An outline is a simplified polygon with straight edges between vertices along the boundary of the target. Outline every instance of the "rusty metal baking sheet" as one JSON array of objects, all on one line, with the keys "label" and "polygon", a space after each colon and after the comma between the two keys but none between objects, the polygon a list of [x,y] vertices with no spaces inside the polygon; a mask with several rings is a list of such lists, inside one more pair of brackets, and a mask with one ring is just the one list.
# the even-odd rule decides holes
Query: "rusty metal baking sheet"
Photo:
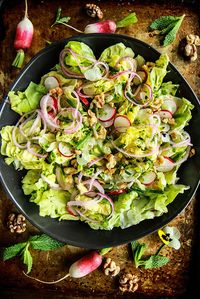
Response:
[{"label": "rusty metal baking sheet", "polygon": [[[138,23],[116,31],[137,38],[155,47],[161,52],[166,51],[171,60],[188,81],[200,99],[200,58],[192,63],[184,60],[178,51],[179,42],[188,34],[200,34],[199,25],[199,15],[198,4],[191,5],[184,1],[173,2],[163,1],[156,3],[152,1],[97,1],[104,14],[104,19],[118,20],[125,16],[132,11],[135,11],[138,17]],[[136,269],[133,264],[130,249],[128,244],[114,248],[107,256],[113,259],[120,267],[122,272],[129,272],[136,275],[139,281],[139,286],[134,296],[141,298],[147,296],[168,296],[173,297],[186,295],[189,289],[190,293],[188,298],[192,298],[191,281],[197,281],[197,266],[198,250],[194,246],[198,245],[195,236],[200,235],[197,229],[198,194],[182,213],[173,220],[169,225],[178,227],[181,233],[181,249],[177,251],[167,247],[163,250],[163,254],[169,257],[171,261],[164,267],[152,270]],[[119,292],[118,277],[105,276],[101,268],[81,279],[68,278],[57,285],[46,286],[25,277],[23,273],[24,268],[19,258],[15,258],[5,262],[0,260],[0,298],[33,298],[37,297],[44,298],[50,297],[55,298],[109,298],[133,298],[133,294]],[[71,17],[70,24],[81,29],[93,21],[84,12],[85,1],[73,1],[29,0],[29,17],[33,22],[35,30],[32,46],[26,53],[26,63],[39,51],[46,46],[48,41],[54,41],[71,36],[75,32],[63,26],[50,27],[54,19],[57,8],[61,5],[63,14]],[[15,1],[5,1],[2,16],[2,20],[5,30],[3,35],[3,26],[1,26],[0,69],[0,94],[1,100],[8,90],[10,84],[17,75],[19,71],[10,67],[15,53],[13,42],[16,26],[22,17],[24,9],[24,1],[17,0]],[[70,246],[66,246],[53,252],[32,251],[33,259],[33,265],[32,276],[47,280],[53,280],[62,277],[76,259],[83,255],[84,249]],[[157,36],[149,33],[148,26],[152,21],[162,15],[186,15],[175,42],[166,48],[161,47]],[[18,235],[10,233],[6,225],[6,220],[9,213],[17,211],[1,187],[0,192],[0,247],[7,246],[27,239],[29,235],[38,231],[29,223],[25,233]],[[160,243],[157,232],[140,240],[150,245],[147,253],[153,253],[158,248]]]}]

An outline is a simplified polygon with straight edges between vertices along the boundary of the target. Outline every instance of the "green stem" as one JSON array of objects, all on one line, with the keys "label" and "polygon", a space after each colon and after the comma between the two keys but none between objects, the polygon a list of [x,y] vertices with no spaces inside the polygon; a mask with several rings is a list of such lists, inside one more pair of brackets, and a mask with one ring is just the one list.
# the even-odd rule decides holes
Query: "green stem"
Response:
[{"label": "green stem", "polygon": [[25,56],[25,54],[23,50],[21,49],[17,51],[17,54],[12,64],[12,66],[19,68],[21,68],[24,62]]},{"label": "green stem", "polygon": [[158,255],[163,248],[166,244],[162,244],[158,249],[156,253],[154,254],[157,255]]}]

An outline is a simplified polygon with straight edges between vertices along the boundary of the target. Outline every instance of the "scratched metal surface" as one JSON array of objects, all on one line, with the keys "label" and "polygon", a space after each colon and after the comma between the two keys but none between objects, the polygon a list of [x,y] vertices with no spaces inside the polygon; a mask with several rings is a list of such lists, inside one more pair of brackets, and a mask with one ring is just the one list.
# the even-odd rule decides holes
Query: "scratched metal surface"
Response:
[{"label": "scratched metal surface", "polygon": [[[113,278],[105,276],[101,268],[81,279],[68,279],[56,285],[48,286],[27,279],[22,272],[24,268],[18,257],[6,262],[0,261],[0,298],[26,298],[27,294],[31,298],[46,298],[50,296],[54,298],[109,298],[142,298],[148,296],[173,297],[184,296],[189,289],[190,294],[188,298],[192,298],[191,277],[193,282],[198,279],[194,271],[198,271],[193,257],[198,255],[196,236],[198,234],[197,227],[198,197],[197,195],[184,211],[172,221],[170,225],[177,226],[181,232],[181,249],[177,251],[167,248],[162,252],[171,259],[169,264],[159,269],[151,270],[141,270],[134,268],[128,244],[114,248],[107,256],[111,257],[121,268],[121,272],[131,272],[139,278],[139,287],[137,292],[133,294],[121,294],[118,289],[118,277]],[[156,3],[148,1],[98,1],[98,5],[103,9],[104,19],[111,19],[116,20],[120,19],[131,11],[135,11],[139,19],[138,23],[124,29],[120,29],[116,32],[136,37],[156,47],[160,51],[167,51],[171,60],[189,82],[200,99],[200,59],[192,63],[186,62],[178,53],[178,47],[180,40],[190,33],[196,34],[200,33],[197,5],[187,5],[187,1],[179,1],[175,3],[168,1],[160,1]],[[29,16],[34,25],[35,31],[32,45],[26,54],[26,63],[40,50],[46,46],[46,41],[53,41],[70,36],[75,33],[62,25],[50,28],[58,6],[62,7],[64,15],[72,16],[70,24],[78,28],[82,29],[93,20],[86,15],[83,8],[87,1],[71,1],[31,0],[29,4]],[[13,43],[16,25],[22,17],[24,8],[24,1],[16,0],[14,1],[6,1],[2,15],[2,19],[0,49],[0,94],[1,100],[8,90],[10,84],[17,75],[19,71],[12,68],[11,63],[15,54]],[[65,247],[53,252],[44,252],[32,251],[34,264],[31,275],[40,279],[53,280],[62,277],[67,271],[71,263],[84,254],[85,249],[69,246]],[[174,43],[167,48],[160,47],[158,38],[149,34],[148,27],[151,22],[160,15],[181,15],[186,14],[183,24]],[[30,223],[25,233],[17,236],[10,233],[6,226],[6,220],[9,213],[15,211],[15,208],[1,187],[0,192],[0,247],[7,246],[27,239],[28,235],[38,232]],[[156,233],[141,239],[149,245],[149,253],[154,252],[159,246],[160,242]],[[6,30],[3,35],[3,26]]]}]

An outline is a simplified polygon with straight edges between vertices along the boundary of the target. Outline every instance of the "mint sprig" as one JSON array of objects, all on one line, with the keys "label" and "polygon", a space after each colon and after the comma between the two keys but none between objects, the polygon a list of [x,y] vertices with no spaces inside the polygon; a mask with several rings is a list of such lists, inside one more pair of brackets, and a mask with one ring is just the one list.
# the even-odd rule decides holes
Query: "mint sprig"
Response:
[{"label": "mint sprig", "polygon": [[[170,261],[169,258],[158,254],[160,251],[159,249],[156,254],[151,255],[145,258],[143,258],[143,254],[144,254],[146,248],[147,248],[146,244],[141,244],[137,241],[133,241],[132,243],[131,241],[131,247],[133,255],[133,257],[136,268],[141,267],[145,268],[146,269],[150,269],[157,268],[161,267],[165,265]],[[163,244],[162,247],[163,249]]]},{"label": "mint sprig", "polygon": [[167,46],[174,42],[174,41],[176,38],[177,33],[180,27],[185,16],[186,15],[183,15],[179,17],[173,16],[162,16],[159,18],[153,21],[150,26],[150,29],[154,30],[158,30],[160,35],[164,36],[162,43],[163,46]]},{"label": "mint sprig", "polygon": [[3,261],[5,261],[14,257],[18,255],[22,256],[23,263],[27,266],[27,273],[29,273],[30,272],[32,268],[33,262],[32,256],[29,250],[30,246],[32,249],[46,251],[53,250],[57,249],[65,245],[65,244],[52,238],[45,234],[41,234],[41,235],[30,236],[28,240],[25,242],[16,244],[12,246],[3,249],[2,256]]},{"label": "mint sprig", "polygon": [[66,25],[64,24],[68,23],[71,18],[72,17],[67,16],[61,17],[62,10],[60,6],[57,10],[56,17],[54,23],[50,26],[52,27],[57,24],[61,24]]},{"label": "mint sprig", "polygon": [[131,13],[127,16],[121,20],[116,23],[117,28],[120,28],[125,27],[132,24],[136,23],[138,20],[135,12]]}]

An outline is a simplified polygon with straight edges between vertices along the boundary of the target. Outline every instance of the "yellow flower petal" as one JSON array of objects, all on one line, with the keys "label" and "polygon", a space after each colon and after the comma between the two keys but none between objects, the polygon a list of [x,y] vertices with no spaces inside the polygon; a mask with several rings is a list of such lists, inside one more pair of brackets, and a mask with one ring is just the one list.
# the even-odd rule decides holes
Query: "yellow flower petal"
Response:
[{"label": "yellow flower petal", "polygon": [[158,234],[162,242],[167,245],[169,244],[169,240],[168,237],[163,230],[159,229],[158,232]]}]

